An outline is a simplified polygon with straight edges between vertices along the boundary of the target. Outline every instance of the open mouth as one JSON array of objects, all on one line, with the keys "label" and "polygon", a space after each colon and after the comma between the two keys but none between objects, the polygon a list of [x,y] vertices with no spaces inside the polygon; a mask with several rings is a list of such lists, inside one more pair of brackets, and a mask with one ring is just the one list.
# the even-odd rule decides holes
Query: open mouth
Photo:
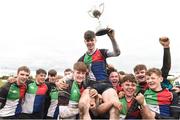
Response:
[{"label": "open mouth", "polygon": [[117,83],[117,81],[112,81],[112,83]]},{"label": "open mouth", "polygon": [[117,81],[112,81],[113,86],[114,85],[117,85],[118,84]]},{"label": "open mouth", "polygon": [[137,78],[142,79],[146,78],[144,77],[146,76],[140,76]]},{"label": "open mouth", "polygon": [[133,95],[135,91],[133,90],[128,90],[125,92],[129,95]]},{"label": "open mouth", "polygon": [[145,81],[145,76],[140,76],[136,79],[139,81]]},{"label": "open mouth", "polygon": [[156,84],[153,82],[149,82],[148,84],[150,87]]},{"label": "open mouth", "polygon": [[21,84],[22,83],[25,83],[26,81],[26,79],[20,79]]}]

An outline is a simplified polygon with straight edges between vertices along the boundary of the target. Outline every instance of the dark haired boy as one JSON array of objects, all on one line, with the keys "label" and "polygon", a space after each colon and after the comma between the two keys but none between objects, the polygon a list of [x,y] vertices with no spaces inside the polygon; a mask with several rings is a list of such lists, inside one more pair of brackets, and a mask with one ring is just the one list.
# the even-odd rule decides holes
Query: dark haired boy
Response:
[{"label": "dark haired boy", "polygon": [[[125,77],[123,77],[121,85],[122,85],[122,88],[124,92],[124,97],[120,99],[120,101],[122,104],[122,110],[119,112],[121,113],[120,116],[121,118],[130,119],[141,119],[142,117],[145,118],[141,113],[144,109],[145,110],[147,111],[147,108],[146,103],[144,99],[144,96],[140,93],[137,95],[136,91],[137,87],[136,88],[137,84],[137,81],[134,76],[133,74],[129,74],[125,75]],[[139,108],[144,108],[142,109]]]},{"label": "dark haired boy", "polygon": [[[87,52],[78,60],[83,62],[88,66],[89,72],[88,76],[89,82],[88,84],[93,88],[97,90],[99,94],[102,94],[102,96],[104,103],[111,101],[118,101],[118,96],[111,83],[108,79],[107,68],[106,70],[107,65],[106,62],[106,58],[111,57],[119,56],[120,54],[120,50],[118,45],[115,39],[115,34],[114,30],[110,29],[109,28],[109,32],[107,34],[109,37],[112,43],[113,49],[113,51],[111,51],[107,49],[97,49],[96,46],[96,42],[97,42],[95,33],[93,31],[89,30],[84,33],[84,41],[87,48]],[[110,119],[118,119],[119,117],[118,109],[116,107],[112,106],[110,109]],[[102,103],[100,106],[103,105]]]},{"label": "dark haired boy", "polygon": [[27,86],[27,90],[25,96],[24,104],[22,106],[22,114],[20,116],[21,119],[42,119],[44,117],[45,107],[46,98],[49,94],[48,87],[45,83],[46,74],[47,74],[45,70],[43,69],[40,69],[36,70],[36,77],[35,81],[28,81]]},{"label": "dark haired boy", "polygon": [[24,100],[24,97],[26,90],[27,87],[26,84],[25,84],[29,77],[30,73],[30,71],[28,67],[26,66],[22,66],[17,69],[17,74],[16,78],[12,78],[15,79],[15,82],[11,83],[6,83],[5,85],[0,88],[0,118],[9,119],[17,119],[22,110],[22,104]]},{"label": "dark haired boy", "polygon": [[55,80],[57,75],[57,71],[53,69],[50,69],[48,72],[48,76],[46,80],[45,81],[45,82],[49,82],[50,80],[53,81]]}]

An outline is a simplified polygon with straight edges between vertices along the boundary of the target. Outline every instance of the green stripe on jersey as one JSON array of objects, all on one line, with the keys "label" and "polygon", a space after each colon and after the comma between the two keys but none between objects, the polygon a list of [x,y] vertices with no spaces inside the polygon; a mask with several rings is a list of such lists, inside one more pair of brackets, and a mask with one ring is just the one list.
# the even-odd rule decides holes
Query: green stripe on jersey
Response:
[{"label": "green stripe on jersey", "polygon": [[27,93],[34,94],[36,94],[36,92],[38,88],[38,87],[34,81],[32,84],[31,82],[28,86],[28,88]]},{"label": "green stripe on jersey", "polygon": [[127,102],[124,96],[121,100],[120,98],[120,102],[122,103],[122,107],[121,114],[122,114],[126,115],[127,113]]},{"label": "green stripe on jersey", "polygon": [[8,92],[7,99],[11,100],[15,100],[20,98],[20,95],[19,88],[16,84],[12,84],[10,87],[9,91]]},{"label": "green stripe on jersey", "polygon": [[70,100],[73,101],[78,102],[80,98],[81,95],[80,92],[78,85],[78,83],[74,80],[72,85],[71,90]]},{"label": "green stripe on jersey", "polygon": [[50,93],[51,101],[52,99],[57,100],[58,98],[58,93],[57,89],[52,89]]},{"label": "green stripe on jersey", "polygon": [[140,93],[138,92],[141,91],[141,88],[139,84],[137,84],[136,89],[136,93]]},{"label": "green stripe on jersey", "polygon": [[91,64],[92,60],[92,56],[87,54],[86,54],[84,58],[84,63],[87,65]]},{"label": "green stripe on jersey", "polygon": [[149,89],[147,90],[146,90],[144,94],[145,98],[147,104],[156,105],[158,104],[157,95],[158,94],[150,89]]}]

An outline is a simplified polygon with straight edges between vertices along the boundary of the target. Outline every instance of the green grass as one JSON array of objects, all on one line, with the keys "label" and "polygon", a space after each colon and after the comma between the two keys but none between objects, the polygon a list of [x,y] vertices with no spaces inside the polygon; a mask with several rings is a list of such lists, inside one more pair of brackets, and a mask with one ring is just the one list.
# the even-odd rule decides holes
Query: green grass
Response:
[{"label": "green grass", "polygon": [[0,87],[2,87],[6,82],[6,81],[0,79]]},{"label": "green grass", "polygon": [[0,88],[3,84],[3,83],[0,79]]}]

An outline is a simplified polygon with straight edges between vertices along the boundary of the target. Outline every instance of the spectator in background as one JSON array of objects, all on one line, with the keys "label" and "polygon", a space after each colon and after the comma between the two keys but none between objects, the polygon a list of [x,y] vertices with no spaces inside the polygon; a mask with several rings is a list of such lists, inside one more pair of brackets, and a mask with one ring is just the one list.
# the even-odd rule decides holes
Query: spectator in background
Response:
[{"label": "spectator in background", "polygon": [[117,93],[118,95],[120,91],[122,91],[121,83],[120,85],[119,83],[119,72],[118,74],[117,70],[113,69],[115,70],[112,70],[108,73],[111,73],[109,75],[109,79],[111,82],[113,86]]},{"label": "spectator in background", "polygon": [[[46,82],[53,81],[55,80],[57,75],[57,71],[53,69],[52,69],[48,71],[48,76],[46,80],[45,79]],[[49,79],[50,79],[50,80],[49,81]]]},{"label": "spectator in background", "polygon": [[64,77],[67,81],[68,80],[72,79],[73,75],[73,70],[69,68],[68,68],[64,70]]},{"label": "spectator in background", "polygon": [[[176,94],[177,92],[178,104],[172,105],[171,104],[171,109],[174,113],[174,117],[175,116],[178,118],[176,119],[180,119],[180,76],[178,76],[174,81],[173,86],[173,90]],[[174,97],[176,95],[175,93]]]},{"label": "spectator in background", "polygon": [[180,93],[180,76],[179,76],[174,80],[173,85],[173,90],[178,93]]}]

